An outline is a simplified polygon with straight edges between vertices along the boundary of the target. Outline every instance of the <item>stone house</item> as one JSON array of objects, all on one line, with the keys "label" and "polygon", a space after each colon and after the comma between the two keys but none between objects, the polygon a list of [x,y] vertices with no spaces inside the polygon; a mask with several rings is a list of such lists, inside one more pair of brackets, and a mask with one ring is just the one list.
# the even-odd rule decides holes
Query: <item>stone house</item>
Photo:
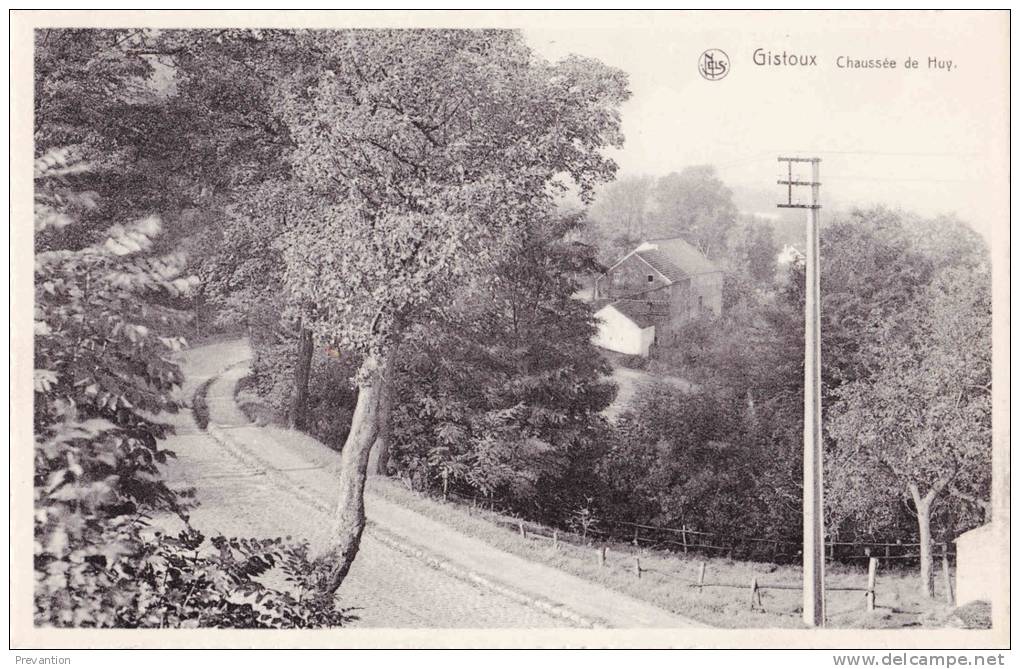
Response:
[{"label": "stone house", "polygon": [[[722,310],[722,293],[723,271],[695,247],[681,238],[647,240],[614,264],[595,281],[594,292],[597,305],[601,305],[595,315],[601,318],[600,331],[595,340],[596,344],[612,350],[628,353],[644,348],[640,355],[648,355],[648,349],[641,344],[648,337],[648,329],[653,328],[652,343],[663,346],[678,345],[679,329],[686,323],[705,314],[720,315]],[[623,324],[621,317],[631,323]]]}]

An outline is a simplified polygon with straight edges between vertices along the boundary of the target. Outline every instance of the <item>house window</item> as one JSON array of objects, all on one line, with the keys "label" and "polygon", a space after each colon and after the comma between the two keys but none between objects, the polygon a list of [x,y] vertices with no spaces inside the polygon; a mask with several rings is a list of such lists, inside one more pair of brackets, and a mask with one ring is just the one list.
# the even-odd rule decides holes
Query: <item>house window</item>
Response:
[{"label": "house window", "polygon": [[654,281],[654,275],[650,274],[648,274],[647,276],[647,280],[650,284],[651,283]]}]

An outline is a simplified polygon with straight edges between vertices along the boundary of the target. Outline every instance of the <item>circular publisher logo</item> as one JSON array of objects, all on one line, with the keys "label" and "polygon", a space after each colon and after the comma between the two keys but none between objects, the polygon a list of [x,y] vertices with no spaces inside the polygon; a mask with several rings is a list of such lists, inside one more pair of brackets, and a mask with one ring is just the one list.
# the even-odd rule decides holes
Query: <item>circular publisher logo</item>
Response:
[{"label": "circular publisher logo", "polygon": [[722,80],[728,73],[730,69],[730,62],[726,53],[719,49],[708,49],[701,54],[698,64],[698,68],[701,75],[706,79],[712,81]]}]

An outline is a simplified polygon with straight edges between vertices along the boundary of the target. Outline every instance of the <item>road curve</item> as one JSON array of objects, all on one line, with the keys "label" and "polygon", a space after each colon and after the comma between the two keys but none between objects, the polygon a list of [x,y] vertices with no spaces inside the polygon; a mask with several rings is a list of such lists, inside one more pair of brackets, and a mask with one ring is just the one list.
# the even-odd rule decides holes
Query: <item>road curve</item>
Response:
[{"label": "road curve", "polygon": [[[366,627],[444,628],[647,627],[692,627],[700,624],[553,568],[512,555],[369,492],[365,497],[369,522],[357,558],[339,593],[341,603],[359,617],[351,626]],[[191,349],[183,360],[188,398],[202,382],[212,379],[207,394],[211,420],[208,431],[199,430],[187,413],[174,417],[179,431],[166,446],[179,455],[167,471],[172,484],[194,487],[200,505],[192,514],[192,523],[204,532],[240,536],[290,536],[310,542],[313,552],[325,547],[339,455],[308,436],[291,431],[251,425],[233,402],[233,386],[246,372],[250,351],[245,341],[227,341]]]}]

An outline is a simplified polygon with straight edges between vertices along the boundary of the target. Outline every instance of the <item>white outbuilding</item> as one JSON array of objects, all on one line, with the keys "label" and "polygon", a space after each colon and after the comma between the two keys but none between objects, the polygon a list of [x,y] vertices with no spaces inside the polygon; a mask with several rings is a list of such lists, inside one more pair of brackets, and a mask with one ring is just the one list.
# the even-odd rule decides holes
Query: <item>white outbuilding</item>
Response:
[{"label": "white outbuilding", "polygon": [[1008,550],[1003,541],[1003,530],[1000,523],[991,522],[962,534],[955,541],[957,549],[956,586],[956,603],[961,605],[976,601],[985,601],[991,603],[1001,600],[1004,595],[1008,596],[1008,590],[1003,590],[1003,582],[999,569],[999,563]]},{"label": "white outbuilding", "polygon": [[651,346],[655,341],[655,326],[647,316],[627,307],[630,303],[624,301],[605,305],[594,314],[598,322],[598,330],[592,341],[596,346],[626,354],[647,357]]}]

